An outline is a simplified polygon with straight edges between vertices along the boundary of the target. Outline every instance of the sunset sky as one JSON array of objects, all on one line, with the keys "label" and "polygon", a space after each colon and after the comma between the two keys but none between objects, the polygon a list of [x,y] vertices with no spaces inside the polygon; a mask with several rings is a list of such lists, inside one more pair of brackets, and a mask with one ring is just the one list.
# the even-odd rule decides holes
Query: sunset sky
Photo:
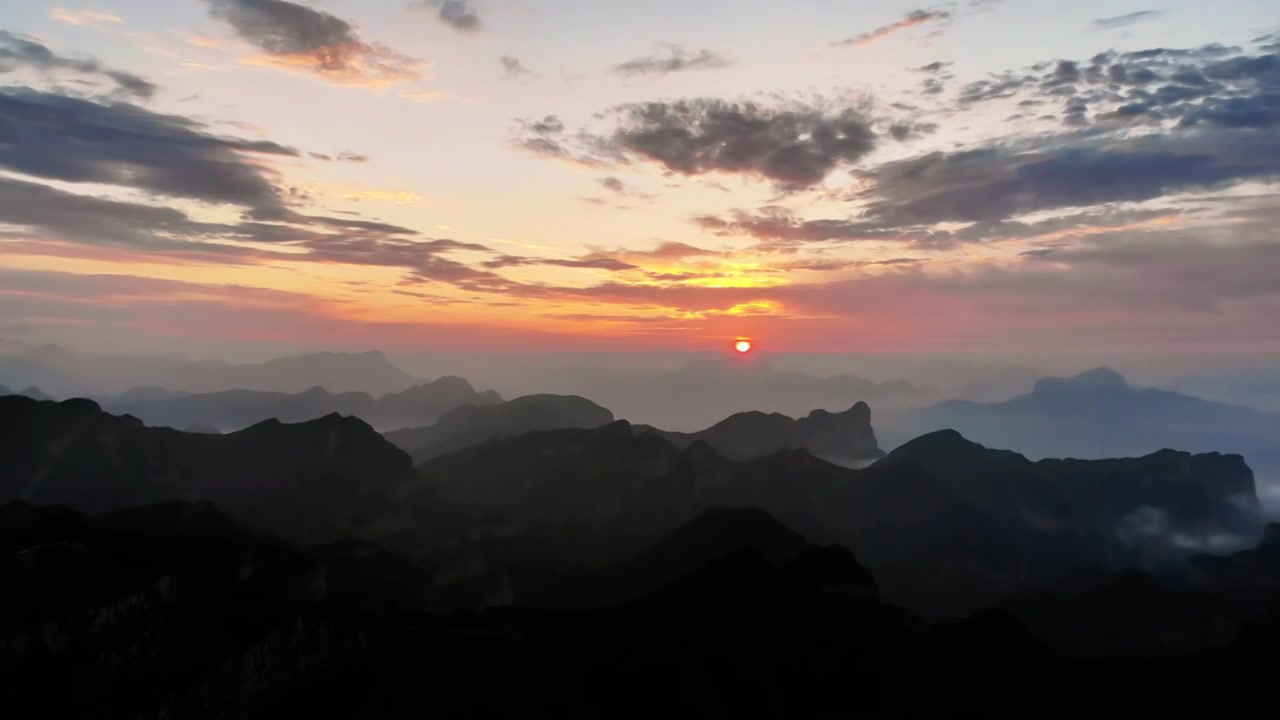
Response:
[{"label": "sunset sky", "polygon": [[235,346],[387,350],[705,350],[751,336],[759,348],[808,352],[985,351],[1037,349],[1280,352],[1280,24],[1273,0],[1124,2],[1115,0],[964,0],[936,5],[845,0],[448,0],[95,0],[90,3],[5,2],[0,19],[0,337],[9,343],[59,343],[79,348],[207,353]]}]

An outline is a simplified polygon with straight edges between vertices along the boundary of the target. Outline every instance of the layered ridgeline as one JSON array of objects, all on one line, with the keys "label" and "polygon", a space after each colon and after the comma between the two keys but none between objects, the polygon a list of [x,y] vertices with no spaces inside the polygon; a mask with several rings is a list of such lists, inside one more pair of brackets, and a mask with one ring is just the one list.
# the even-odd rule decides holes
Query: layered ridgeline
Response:
[{"label": "layered ridgeline", "polygon": [[[919,438],[864,470],[845,469],[795,449],[747,462],[728,461],[703,442],[680,450],[658,435],[618,422],[599,429],[544,432],[503,439],[429,461],[418,468],[425,484],[406,502],[424,512],[414,533],[397,541],[439,559],[442,574],[464,591],[458,603],[521,601],[523,586],[537,594],[538,578],[520,575],[523,568],[567,569],[599,565],[633,553],[703,508],[753,506],[767,511],[814,542],[851,547],[876,574],[886,597],[915,609],[942,614],[980,607],[1019,587],[1034,585],[1080,567],[1173,567],[1213,536],[1231,534],[1245,544],[1261,531],[1252,474],[1239,456],[1199,455],[1169,451],[1128,460],[1031,462],[1017,454],[986,449],[948,431]],[[1158,526],[1145,523],[1151,515],[1160,518]]]},{"label": "layered ridgeline", "polygon": [[900,442],[939,429],[952,428],[981,443],[1011,448],[1032,458],[1055,457],[1101,458],[1147,454],[1167,447],[1196,452],[1225,452],[1242,454],[1263,481],[1280,482],[1280,417],[1165,390],[1135,388],[1120,374],[1108,369],[1098,369],[1070,378],[1048,378],[1038,381],[1030,393],[999,403],[977,403],[957,400],[905,414],[892,430]]},{"label": "layered ridgeline", "polygon": [[491,439],[519,435],[533,431],[601,427],[614,421],[614,413],[589,400],[576,396],[542,394],[519,397],[507,402],[459,407],[443,414],[433,425],[387,432],[386,438],[410,454],[416,463],[486,442]]},{"label": "layered ridgeline", "polygon": [[195,393],[217,392],[231,388],[290,393],[298,393],[317,386],[336,392],[359,391],[377,395],[402,391],[422,382],[395,365],[382,352],[343,353],[327,352],[277,358],[263,362],[234,364],[219,360],[198,361],[166,357],[85,353],[54,345],[45,345],[14,355],[0,356],[0,380],[11,387],[39,386],[55,397],[101,397],[118,395],[132,388],[154,386]]},{"label": "layered ridgeline", "polygon": [[55,403],[13,397],[0,399],[0,498],[65,504],[96,511],[173,498],[212,501],[248,522],[298,540],[330,540],[345,536],[374,540],[414,557],[433,572],[435,598],[441,607],[535,602],[559,575],[624,561],[711,507],[758,507],[814,543],[849,547],[874,571],[886,598],[938,615],[972,609],[997,601],[1004,593],[1051,580],[1078,567],[1168,567],[1227,536],[1248,544],[1260,531],[1252,473],[1239,456],[1166,451],[1128,460],[1032,462],[1017,454],[986,449],[952,432],[930,434],[905,445],[863,471],[840,467],[795,448],[747,461],[730,460],[703,440],[679,448],[658,432],[617,421],[599,427],[489,436],[479,444],[430,459],[414,470],[407,455],[358,419],[334,416],[296,425],[267,422],[229,435],[202,435],[148,427],[134,418],[112,416],[86,400]]},{"label": "layered ridgeline", "polygon": [[779,413],[747,412],[735,414],[702,431],[691,433],[654,431],[678,447],[687,447],[695,442],[704,442],[729,459],[746,460],[768,456],[789,449],[803,449],[816,456],[837,464],[866,464],[885,455],[878,445],[871,423],[871,410],[865,402],[857,402],[846,411],[834,413],[824,410],[815,410],[799,420]]},{"label": "layered ridgeline", "polygon": [[502,403],[502,398],[492,390],[477,392],[466,379],[455,377],[444,377],[432,382],[419,384],[402,391],[374,397],[364,392],[332,393],[321,387],[313,387],[301,393],[285,393],[250,390],[230,390],[206,393],[187,393],[152,387],[135,388],[117,397],[101,400],[103,407],[113,413],[133,415],[152,425],[186,428],[199,425],[225,432],[240,429],[270,419],[291,422],[310,420],[334,413],[356,416],[378,428],[388,430],[434,422],[448,411],[467,405],[488,405]]},{"label": "layered ridgeline", "polygon": [[[730,460],[745,460],[763,457],[788,449],[803,449],[836,463],[862,465],[882,456],[871,423],[871,410],[865,402],[858,402],[844,412],[817,410],[798,420],[779,413],[746,412],[733,415],[702,431],[690,433],[664,431],[644,425],[634,425],[636,433],[654,432],[679,449],[702,441]],[[510,437],[534,431],[599,428],[615,421],[612,411],[582,397],[544,394],[523,397],[486,407],[461,407],[444,415],[432,426],[385,433],[387,438],[410,454],[418,463],[497,438]]]}]

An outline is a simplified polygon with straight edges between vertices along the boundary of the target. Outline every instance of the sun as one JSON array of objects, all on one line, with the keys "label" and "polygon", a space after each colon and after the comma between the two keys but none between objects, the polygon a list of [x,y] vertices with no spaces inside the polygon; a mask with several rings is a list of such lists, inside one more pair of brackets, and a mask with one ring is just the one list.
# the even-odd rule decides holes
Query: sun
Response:
[{"label": "sun", "polygon": [[734,345],[734,349],[739,353],[746,354],[752,349],[752,343],[748,340],[737,340]]}]

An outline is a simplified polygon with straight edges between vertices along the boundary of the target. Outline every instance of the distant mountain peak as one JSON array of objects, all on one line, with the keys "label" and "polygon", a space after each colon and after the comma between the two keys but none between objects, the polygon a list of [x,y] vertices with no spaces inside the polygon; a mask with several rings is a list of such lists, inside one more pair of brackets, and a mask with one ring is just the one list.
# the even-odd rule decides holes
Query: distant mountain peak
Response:
[{"label": "distant mountain peak", "polygon": [[824,409],[815,409],[809,413],[806,419],[814,420],[834,417],[848,417],[863,420],[870,423],[871,411],[870,407],[865,401],[858,401],[848,409],[840,412],[831,412]]},{"label": "distant mountain peak", "polygon": [[1069,378],[1047,378],[1039,380],[1035,385],[1034,393],[1052,392],[1058,390],[1104,390],[1125,391],[1131,389],[1126,379],[1121,373],[1106,367],[1099,367]]}]

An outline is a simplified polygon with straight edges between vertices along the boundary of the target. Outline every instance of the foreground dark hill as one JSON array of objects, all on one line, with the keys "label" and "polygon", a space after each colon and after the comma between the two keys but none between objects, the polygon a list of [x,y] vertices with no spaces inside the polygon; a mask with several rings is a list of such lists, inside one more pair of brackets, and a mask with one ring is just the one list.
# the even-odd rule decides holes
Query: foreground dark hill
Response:
[{"label": "foreground dark hill", "polygon": [[[207,504],[172,502],[89,517],[65,508],[10,504],[0,511],[0,691],[11,708],[38,707],[45,717],[270,718],[288,716],[343,718],[481,717],[632,718],[1028,717],[1073,718],[1100,715],[1191,717],[1244,714],[1272,697],[1280,634],[1280,602],[1242,608],[1216,579],[1202,578],[1192,588],[1133,572],[1099,575],[958,620],[927,624],[879,600],[876,577],[845,548],[813,545],[762,511],[717,509],[698,516],[633,559],[589,575],[628,592],[592,609],[550,611],[516,607],[447,615],[395,608],[404,600],[436,589],[400,557],[363,542],[342,541],[304,551],[246,528]],[[1248,565],[1271,550],[1267,545],[1217,563]]]},{"label": "foreground dark hill", "polygon": [[863,463],[883,456],[871,424],[871,410],[865,402],[857,402],[847,410],[834,413],[816,409],[798,420],[778,413],[749,412],[736,414],[702,431],[690,433],[655,431],[678,447],[686,447],[695,442],[701,441],[716,449],[721,455],[734,460],[749,460],[763,457],[789,449],[804,449],[814,455],[838,464]]},{"label": "foreground dark hill", "polygon": [[271,418],[285,422],[302,422],[334,413],[357,416],[379,429],[392,429],[434,422],[448,411],[467,405],[488,405],[502,402],[502,398],[492,391],[477,392],[464,378],[444,377],[430,383],[420,384],[400,392],[386,394],[376,398],[364,392],[331,393],[320,386],[295,394],[247,390],[234,390],[195,394],[169,391],[159,388],[136,388],[117,397],[101,401],[108,411],[118,414],[130,414],[151,425],[184,428],[199,424],[225,431],[237,430]]},{"label": "foreground dark hill", "polygon": [[1032,458],[1055,457],[1099,458],[1139,455],[1169,448],[1198,452],[1224,452],[1242,454],[1263,481],[1280,480],[1280,417],[1163,390],[1132,388],[1121,374],[1100,368],[1069,379],[1051,378],[1038,381],[1032,392],[1001,403],[983,404],[954,400],[905,415],[895,433],[903,440],[931,431],[950,427],[981,443],[1011,448]]},{"label": "foreground dark hill", "polygon": [[0,501],[18,499],[41,504],[66,504],[92,513],[169,499],[209,500],[240,516],[272,530],[294,537],[326,536],[389,521],[383,510],[397,485],[412,481],[411,460],[359,419],[334,415],[290,426],[273,420],[227,435],[185,433],[167,428],[148,427],[132,416],[117,417],[101,410],[93,401],[79,399],[58,403],[13,396],[0,398]]},{"label": "foreground dark hill", "polygon": [[139,507],[91,518],[62,507],[37,507],[18,502],[0,507],[0,651],[0,689],[9,708],[38,708],[45,717],[253,717],[287,697],[292,710],[317,712],[342,701],[342,685],[326,685],[335,680],[348,684],[364,667],[362,637],[338,618],[318,611],[314,604],[325,597],[325,567],[290,545],[249,530],[208,504],[171,503]]},{"label": "foreground dark hill", "polygon": [[508,437],[535,431],[574,428],[596,428],[613,422],[615,416],[608,410],[582,397],[540,394],[520,397],[504,402],[459,407],[443,415],[431,426],[398,430],[386,433],[387,439],[406,451],[418,462],[476,445],[497,437]]}]

